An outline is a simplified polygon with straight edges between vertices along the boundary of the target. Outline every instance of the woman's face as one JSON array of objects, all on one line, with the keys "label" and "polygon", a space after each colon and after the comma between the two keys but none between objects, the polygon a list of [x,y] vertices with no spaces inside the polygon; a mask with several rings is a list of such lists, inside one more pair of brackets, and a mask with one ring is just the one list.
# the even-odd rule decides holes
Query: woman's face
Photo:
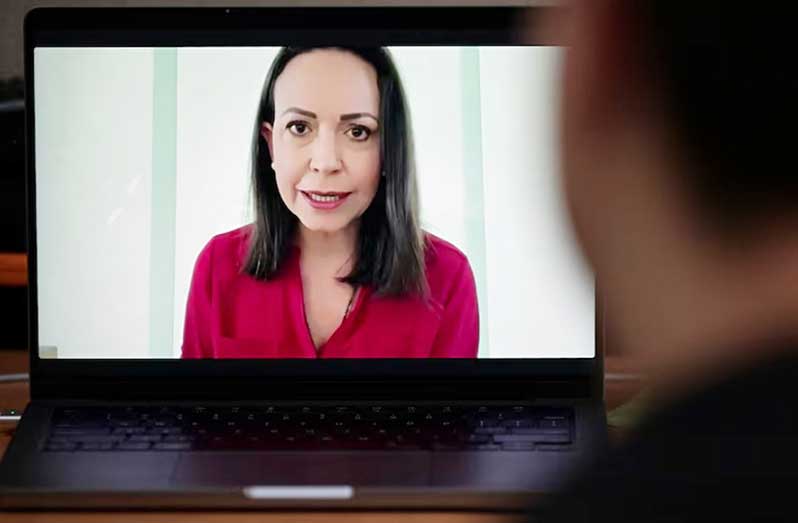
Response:
[{"label": "woman's face", "polygon": [[376,71],[371,65],[352,53],[333,49],[318,49],[298,56],[291,60],[277,79],[274,86],[275,116],[273,125],[264,121],[261,133],[267,142],[273,159],[279,193],[285,204],[304,226],[313,231],[336,232],[344,229],[365,212],[376,194],[380,181],[379,96]]}]

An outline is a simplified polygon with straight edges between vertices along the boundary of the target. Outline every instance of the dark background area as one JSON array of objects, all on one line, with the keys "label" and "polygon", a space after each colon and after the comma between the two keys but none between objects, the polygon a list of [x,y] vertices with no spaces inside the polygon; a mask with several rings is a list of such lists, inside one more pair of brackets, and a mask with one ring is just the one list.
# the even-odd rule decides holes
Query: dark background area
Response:
[{"label": "dark background area", "polygon": [[[0,81],[0,232],[0,253],[26,253],[25,210],[25,159],[23,82],[21,78],[17,78]],[[27,286],[0,286],[0,348],[27,348],[27,328],[26,311]]]},{"label": "dark background area", "polygon": [[3,233],[0,237],[0,252],[26,252],[26,246],[24,225],[25,221],[24,195],[25,191],[24,164],[24,116],[23,83],[21,78],[0,82],[0,209],[4,209],[0,217],[0,229]]}]

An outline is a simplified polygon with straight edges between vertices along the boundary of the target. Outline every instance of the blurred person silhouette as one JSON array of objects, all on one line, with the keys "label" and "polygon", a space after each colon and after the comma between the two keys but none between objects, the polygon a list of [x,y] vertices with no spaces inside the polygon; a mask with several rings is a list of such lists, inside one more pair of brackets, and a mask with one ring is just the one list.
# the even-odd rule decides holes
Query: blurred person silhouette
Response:
[{"label": "blurred person silhouette", "polygon": [[540,521],[707,521],[796,520],[788,487],[798,484],[797,434],[798,386],[798,183],[793,142],[798,94],[790,17],[784,4],[755,5],[737,2],[664,0],[572,0],[545,22],[545,30],[568,49],[562,75],[561,152],[565,195],[579,243],[602,288],[608,327],[616,336],[611,342],[639,360],[651,378],[652,407],[628,443],[604,457],[543,511]]}]

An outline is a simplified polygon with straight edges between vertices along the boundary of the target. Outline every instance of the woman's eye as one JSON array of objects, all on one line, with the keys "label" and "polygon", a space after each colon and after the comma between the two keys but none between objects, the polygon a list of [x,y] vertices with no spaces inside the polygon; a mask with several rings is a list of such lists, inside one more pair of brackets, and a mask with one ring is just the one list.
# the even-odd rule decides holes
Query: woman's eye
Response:
[{"label": "woman's eye", "polygon": [[368,139],[371,134],[371,130],[365,127],[361,126],[357,126],[350,128],[347,132],[354,140],[359,141],[364,141]]},{"label": "woman's eye", "polygon": [[288,123],[287,127],[291,133],[297,136],[305,136],[310,130],[309,126],[305,123],[300,121],[295,121]]}]

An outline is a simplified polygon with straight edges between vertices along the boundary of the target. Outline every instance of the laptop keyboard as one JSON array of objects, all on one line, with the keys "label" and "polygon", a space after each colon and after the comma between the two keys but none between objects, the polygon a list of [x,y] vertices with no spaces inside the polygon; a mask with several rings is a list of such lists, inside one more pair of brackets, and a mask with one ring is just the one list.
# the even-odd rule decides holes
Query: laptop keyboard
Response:
[{"label": "laptop keyboard", "polygon": [[229,407],[165,406],[56,408],[44,450],[56,452],[91,451],[180,451],[293,450],[470,450],[489,451],[564,450],[570,448],[574,434],[574,414],[572,408],[509,405],[475,406],[390,406],[386,405],[294,406],[260,406]]}]

